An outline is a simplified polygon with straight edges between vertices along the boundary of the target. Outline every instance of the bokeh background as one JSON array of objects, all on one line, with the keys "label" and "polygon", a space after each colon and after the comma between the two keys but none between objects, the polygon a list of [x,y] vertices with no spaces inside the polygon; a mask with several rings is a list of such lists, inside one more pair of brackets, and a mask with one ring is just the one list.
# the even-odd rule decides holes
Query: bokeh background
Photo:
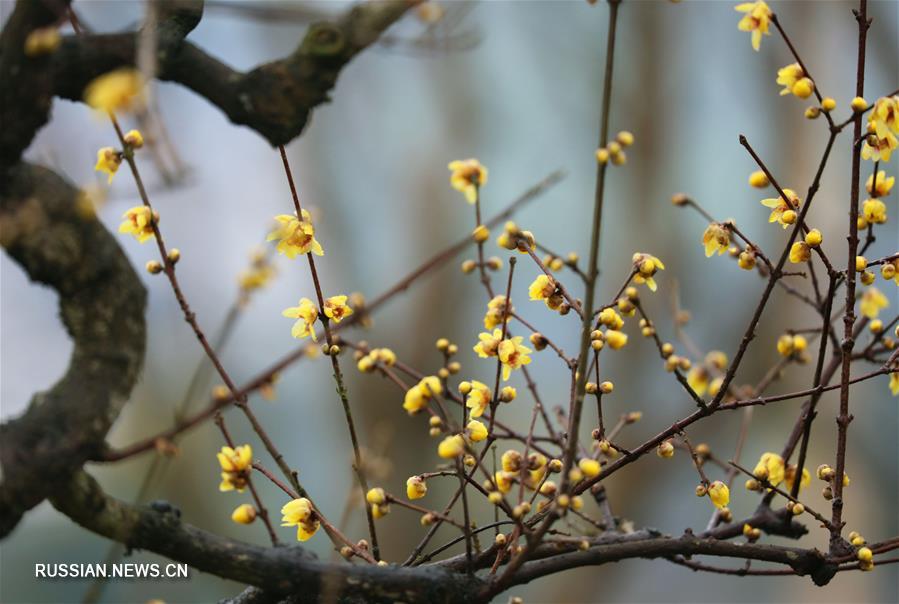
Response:
[{"label": "bokeh background", "polygon": [[[447,161],[475,155],[491,170],[483,198],[488,217],[551,171],[563,167],[568,176],[515,217],[550,248],[586,254],[595,174],[595,151],[608,8],[580,2],[445,3],[450,19],[435,43],[418,44],[424,26],[411,15],[390,31],[391,41],[364,52],[341,74],[330,104],[318,108],[307,131],[288,148],[304,202],[318,212],[317,229],[327,252],[320,265],[326,292],[378,294],[426,257],[471,231],[471,209],[448,184]],[[695,214],[671,207],[670,194],[686,190],[721,219],[732,217],[766,250],[773,251],[785,241],[745,179],[755,166],[736,140],[744,132],[784,185],[805,192],[822,151],[827,129],[802,117],[804,102],[777,95],[776,68],[793,61],[779,37],[766,37],[758,54],[737,28],[733,2],[626,2],[621,9],[611,124],[637,136],[626,167],[610,170],[602,246],[601,300],[614,295],[636,250],[653,252],[667,263],[658,294],[645,296],[663,338],[674,339],[670,309],[674,289],[694,318],[686,330],[701,349],[734,352],[763,283],[724,257],[706,260],[699,240],[705,225]],[[250,130],[232,126],[216,108],[178,85],[161,83],[155,89],[158,106],[188,173],[174,186],[167,186],[150,161],[141,159],[168,243],[184,253],[178,270],[188,297],[206,331],[216,333],[236,293],[236,277],[273,216],[291,209],[278,154]],[[695,573],[661,561],[637,561],[577,570],[512,590],[531,602],[897,602],[899,565],[840,574],[823,590],[804,578],[737,578]],[[352,484],[347,433],[325,359],[299,362],[282,375],[274,403],[254,397],[252,405],[322,508],[338,518]],[[376,315],[373,329],[358,337],[389,348],[420,369],[434,372],[441,361],[432,343],[443,335],[460,344],[464,378],[485,378],[494,370],[471,353],[486,302],[476,279],[457,268],[469,252],[422,279]],[[21,413],[33,392],[50,386],[63,373],[72,347],[59,321],[55,292],[31,283],[17,265],[2,255],[2,373],[2,418]],[[848,525],[873,541],[897,534],[897,404],[883,378],[854,388],[847,500]],[[140,384],[109,437],[118,446],[169,426],[201,354],[164,279],[141,272],[149,292],[149,344]],[[80,601],[91,581],[35,581],[34,562],[97,562],[105,558],[110,543],[76,526],[45,503],[31,512],[2,546],[0,600],[7,602]],[[431,468],[437,460],[424,420],[402,412],[402,393],[385,380],[357,373],[347,358],[348,387],[363,441],[384,473],[376,482],[399,493],[407,476]],[[181,452],[147,496],[177,504],[188,522],[244,540],[265,543],[262,526],[235,526],[228,517],[242,496],[217,492],[219,432],[208,423],[180,441]],[[675,534],[706,525],[710,506],[692,496],[696,476],[685,455],[664,464],[651,455],[610,480],[610,498],[616,515]],[[773,5],[826,95],[837,98],[841,120],[854,93],[856,25],[847,2],[777,2]],[[278,260],[279,278],[244,310],[222,358],[239,383],[296,347],[280,310],[313,293],[305,266]],[[650,342],[634,337],[624,354],[610,354],[603,367],[617,388],[606,404],[611,414],[641,409],[645,419],[625,432],[623,442],[636,444],[690,411],[690,403],[664,371]],[[307,25],[286,16],[267,21],[213,2],[190,39],[238,69],[291,53]],[[56,100],[53,119],[29,148],[28,159],[52,166],[82,186],[106,186],[92,170],[96,148],[114,143],[112,129],[79,104]],[[105,585],[102,602],[215,601],[244,587],[193,571],[190,581],[118,581]],[[899,3],[873,1],[866,90],[870,99],[895,88],[899,79]],[[848,199],[849,137],[841,138],[811,214],[829,252],[843,263],[841,246]],[[739,380],[754,383],[776,359],[774,341],[786,327],[807,327],[815,318],[777,289]],[[797,414],[798,401],[757,408],[744,456],[750,463],[766,450],[779,450]],[[80,0],[73,4],[93,30],[115,32],[140,22],[142,3]],[[415,515],[396,508],[379,526],[387,560],[401,561],[423,533]],[[89,467],[111,494],[132,499],[153,454],[110,466]],[[741,415],[722,413],[694,427],[689,436],[729,457]],[[813,431],[809,465],[833,461],[836,396],[826,395]],[[576,349],[576,323],[523,300],[516,307],[568,350]],[[548,405],[565,402],[568,381],[550,352],[536,355],[532,370]],[[114,181],[99,216],[113,230],[122,212],[139,201],[125,170]],[[881,229],[870,258],[896,251],[896,191],[887,200],[892,223]],[[793,369],[773,390],[784,392],[808,386],[812,368]],[[153,257],[154,250],[122,236],[121,244],[138,268]],[[501,412],[515,425],[524,426],[531,410],[525,395]],[[240,415],[227,416],[237,441],[249,441],[272,466]],[[347,3],[254,4],[338,14]],[[449,496],[456,483],[433,480],[426,500],[436,507]],[[736,487],[732,506],[737,517],[751,511],[757,499]],[[521,301],[537,269],[525,262],[512,294]],[[362,509],[354,508],[347,529],[356,539],[365,536]],[[273,512],[283,503],[281,493],[258,481]],[[321,556],[332,555],[322,534],[307,544]],[[826,548],[826,534],[815,527],[805,543]],[[879,283],[896,311],[897,288]],[[807,496],[813,506],[825,507],[815,484]],[[482,524],[493,517],[488,506],[476,508]],[[438,545],[455,535],[446,529],[433,541]],[[133,561],[154,560],[153,555],[134,553]],[[4,20],[13,3],[1,1]]]}]

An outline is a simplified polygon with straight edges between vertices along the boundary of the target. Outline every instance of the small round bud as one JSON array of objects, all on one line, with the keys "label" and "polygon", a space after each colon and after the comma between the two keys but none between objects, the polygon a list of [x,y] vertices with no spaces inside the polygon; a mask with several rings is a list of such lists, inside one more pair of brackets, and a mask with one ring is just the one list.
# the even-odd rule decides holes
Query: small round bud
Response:
[{"label": "small round bud", "polygon": [[673,354],[674,350],[674,346],[670,343],[663,343],[661,349],[661,353],[664,358],[668,358]]},{"label": "small round bud", "polygon": [[450,344],[447,349],[446,352],[447,355],[452,356],[458,353],[458,346],[455,344]]},{"label": "small round bud", "polygon": [[669,458],[673,457],[675,450],[673,443],[669,440],[666,440],[659,444],[657,451],[657,455],[661,458]]},{"label": "small round bud", "polygon": [[858,273],[864,271],[867,267],[867,259],[863,256],[856,256],[855,261],[855,269]]},{"label": "small round bud", "polygon": [[344,558],[349,560],[354,554],[353,550],[350,546],[346,545],[341,547],[339,551],[340,555]]},{"label": "small round bud", "polygon": [[552,459],[548,464],[548,468],[550,472],[554,473],[558,473],[562,471],[563,467],[563,462],[559,459]]},{"label": "small round bud", "polygon": [[822,497],[826,500],[832,500],[833,498],[833,494],[831,486],[828,485],[822,489]]},{"label": "small round bud", "polygon": [[787,210],[782,213],[781,217],[781,221],[785,224],[789,225],[795,223],[798,216],[796,212],[792,210]]},{"label": "small round bud", "polygon": [[501,503],[503,499],[502,494],[497,491],[489,492],[488,499],[492,504],[497,505]]},{"label": "small round bud", "polygon": [[168,260],[173,264],[175,264],[179,261],[181,257],[181,251],[177,248],[173,248],[167,252],[167,256]]},{"label": "small round bud", "polygon": [[749,251],[743,251],[739,254],[738,261],[738,265],[741,269],[746,270],[751,270],[755,267],[756,263],[756,258],[755,254]]},{"label": "small round bud", "polygon": [[595,155],[596,159],[599,164],[603,165],[607,164],[610,158],[610,154],[608,150],[604,148],[596,149]]},{"label": "small round bud", "polygon": [[475,242],[482,243],[486,241],[490,236],[490,231],[485,225],[481,224],[476,227],[472,233],[472,236]]},{"label": "small round bud", "polygon": [[821,104],[821,109],[826,112],[829,112],[836,108],[837,102],[831,97],[824,97]]},{"label": "small round bud", "polygon": [[862,97],[854,97],[850,103],[850,106],[854,112],[863,112],[868,108],[868,104],[866,100]]},{"label": "small round bud", "polygon": [[808,119],[817,119],[820,115],[821,112],[819,107],[814,106],[806,109],[803,115]]},{"label": "small round bud", "polygon": [[600,391],[604,394],[610,394],[614,388],[614,384],[610,381],[603,381],[599,387]]},{"label": "small round bud", "polygon": [[498,533],[495,537],[494,541],[496,545],[501,547],[505,545],[507,543],[507,539],[506,535],[502,533]]},{"label": "small round bud", "polygon": [[876,279],[876,275],[872,271],[866,270],[862,272],[859,278],[861,283],[866,286],[873,284]]},{"label": "small round bud", "polygon": [[441,351],[445,351],[449,347],[450,341],[446,338],[439,338],[436,342],[436,348]]},{"label": "small round bud", "polygon": [[163,271],[163,267],[160,262],[153,260],[147,262],[145,266],[148,273],[153,274],[158,274]]},{"label": "small round bud", "polygon": [[708,492],[706,485],[702,484],[698,484],[695,489],[695,493],[697,497],[705,497]]},{"label": "small round bud", "polygon": [[458,361],[453,361],[447,365],[447,368],[450,374],[458,374],[461,369],[461,365]]},{"label": "small round bud", "polygon": [[466,395],[470,393],[472,389],[472,385],[469,381],[464,381],[459,383],[458,388],[459,394]]},{"label": "small round bud", "polygon": [[621,131],[616,135],[616,140],[621,146],[626,147],[633,145],[634,141],[634,136],[631,132],[627,131]]},{"label": "small round bud", "polygon": [[709,445],[705,443],[699,443],[694,449],[695,454],[702,459],[706,459],[711,456],[711,451]]},{"label": "small round bud", "polygon": [[585,385],[585,392],[588,394],[596,394],[596,393],[598,389],[597,384],[594,382],[587,382]]},{"label": "small round bud", "polygon": [[437,373],[438,377],[445,380],[449,377],[450,373],[448,369],[446,368],[440,368]]},{"label": "small round bud", "polygon": [[474,260],[469,259],[464,261],[463,261],[461,265],[461,269],[463,273],[468,274],[474,271],[477,265]]},{"label": "small round bud", "polygon": [[131,130],[125,134],[123,138],[126,145],[127,145],[134,149],[138,149],[144,146],[144,140],[142,134],[137,130]]},{"label": "small round bud", "polygon": [[873,319],[869,324],[869,329],[872,333],[877,334],[882,332],[884,328],[882,320],[878,319]]},{"label": "small round bud", "polygon": [[501,391],[499,397],[502,402],[507,403],[514,401],[517,395],[517,392],[515,388],[510,386],[505,386]]},{"label": "small round bud", "polygon": [[501,269],[503,265],[503,261],[499,258],[494,256],[487,260],[487,266],[490,270],[497,271]]},{"label": "small round bud", "polygon": [[673,205],[680,207],[684,206],[690,203],[690,198],[686,194],[682,193],[677,193],[672,196],[671,201]]},{"label": "small round bud", "polygon": [[748,479],[745,483],[746,489],[750,491],[761,491],[762,487],[758,481],[754,479]]},{"label": "small round bud", "polygon": [[805,236],[805,242],[808,246],[812,247],[816,247],[820,245],[823,241],[823,237],[819,229],[811,229]]},{"label": "small round bud", "polygon": [[802,515],[800,514],[804,513],[805,509],[804,505],[800,503],[794,503],[791,508],[791,511],[794,516]]},{"label": "small round bud", "polygon": [[591,341],[591,348],[595,351],[601,351],[604,346],[604,342],[601,340],[595,340]]},{"label": "small round bud", "polygon": [[530,334],[529,340],[536,350],[540,351],[546,348],[548,344],[548,340],[540,332]]}]

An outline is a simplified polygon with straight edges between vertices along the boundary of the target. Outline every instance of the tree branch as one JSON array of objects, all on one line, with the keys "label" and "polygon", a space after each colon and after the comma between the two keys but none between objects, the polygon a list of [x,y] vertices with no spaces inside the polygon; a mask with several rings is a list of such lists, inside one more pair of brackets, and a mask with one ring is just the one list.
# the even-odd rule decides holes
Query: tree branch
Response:
[{"label": "tree branch", "polygon": [[79,202],[79,191],[48,169],[22,163],[5,171],[0,188],[0,240],[8,253],[36,281],[49,285],[59,293],[61,318],[75,346],[67,372],[50,390],[35,394],[25,414],[0,426],[0,462],[4,474],[0,489],[0,536],[6,536],[15,526],[23,513],[43,500],[57,484],[102,450],[105,436],[130,393],[143,361],[146,336],[144,315],[146,291],[114,237]]}]

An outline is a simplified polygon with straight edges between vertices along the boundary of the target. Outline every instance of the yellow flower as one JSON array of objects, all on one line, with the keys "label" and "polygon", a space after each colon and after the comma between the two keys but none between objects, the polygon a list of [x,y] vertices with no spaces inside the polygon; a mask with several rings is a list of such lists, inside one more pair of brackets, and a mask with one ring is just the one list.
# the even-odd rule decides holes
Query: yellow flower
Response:
[{"label": "yellow flower", "polygon": [[492,394],[488,386],[481,382],[472,379],[471,383],[471,389],[466,399],[466,407],[471,408],[470,417],[473,418],[481,417],[489,405],[492,399]]},{"label": "yellow flower", "polygon": [[703,365],[696,365],[690,369],[687,375],[687,380],[688,384],[695,392],[699,396],[703,396],[709,387],[710,376],[708,371]]},{"label": "yellow flower", "polygon": [[708,488],[708,494],[710,499],[715,506],[720,509],[726,508],[729,502],[729,489],[727,485],[720,481],[713,481]]},{"label": "yellow flower", "polygon": [[884,137],[880,137],[875,134],[865,137],[865,141],[862,147],[861,155],[863,159],[875,161],[889,162],[893,151],[899,146],[899,142],[896,137],[892,132],[887,131]]},{"label": "yellow flower", "polygon": [[471,420],[466,427],[470,438],[472,442],[480,442],[484,440],[488,437],[488,429],[483,423],[477,420]]},{"label": "yellow flower", "polygon": [[464,438],[460,435],[457,434],[446,437],[438,446],[438,454],[441,458],[450,459],[461,456],[465,451],[465,443]]},{"label": "yellow flower", "polygon": [[520,344],[523,338],[520,335],[503,341],[499,345],[498,355],[502,364],[503,380],[508,380],[512,370],[530,364],[531,359],[528,355],[532,350]]},{"label": "yellow flower", "polygon": [[502,331],[499,329],[494,329],[492,334],[484,332],[479,334],[479,343],[474,346],[473,349],[481,358],[486,358],[497,355],[498,350],[500,343],[502,340]]},{"label": "yellow flower", "polygon": [[155,218],[153,214],[149,208],[145,206],[137,206],[129,209],[123,215],[124,220],[119,227],[119,232],[132,235],[141,243],[154,236],[152,224]]},{"label": "yellow flower", "polygon": [[[791,465],[786,468],[784,476],[784,483],[788,491],[792,491],[794,480],[795,480],[797,467],[795,465]],[[800,481],[800,490],[803,489],[809,485],[811,481],[811,475],[807,468],[803,467],[802,477]]]},{"label": "yellow flower", "polygon": [[111,147],[105,147],[98,150],[97,155],[97,161],[94,168],[97,171],[108,174],[108,183],[111,183],[114,175],[120,167],[122,160],[122,154]]},{"label": "yellow flower", "polygon": [[386,503],[386,494],[383,488],[371,488],[366,494],[366,500],[369,504],[376,505],[380,505]]},{"label": "yellow flower", "polygon": [[809,261],[811,257],[811,247],[804,241],[795,241],[791,247],[789,255],[789,259],[791,263],[800,263]]},{"label": "yellow flower", "polygon": [[408,390],[405,396],[403,407],[409,415],[413,415],[419,412],[426,407],[432,398],[442,393],[442,386],[440,380],[437,376],[427,376],[421,379],[419,383]]},{"label": "yellow flower", "polygon": [[85,88],[84,97],[86,103],[94,109],[108,113],[122,110],[126,111],[141,104],[143,100],[144,89],[143,80],[140,72],[132,68],[122,68],[107,73],[92,80]]},{"label": "yellow flower", "polygon": [[762,205],[773,209],[769,216],[769,223],[778,222],[785,228],[791,223],[784,220],[784,213],[790,211],[794,212],[801,206],[801,201],[797,194],[791,189],[786,188],[782,190],[789,200],[789,204],[783,197],[765,199],[761,200]]},{"label": "yellow flower", "polygon": [[653,278],[654,274],[659,270],[664,270],[665,266],[657,257],[643,253],[634,253],[632,260],[637,271],[634,277],[634,282],[640,284],[645,283],[651,291],[657,291],[657,285]]},{"label": "yellow flower", "polygon": [[707,257],[711,257],[717,250],[719,256],[725,253],[729,247],[730,243],[730,230],[720,223],[710,223],[703,235],[702,242],[705,247],[705,253]]},{"label": "yellow flower", "polygon": [[237,507],[232,513],[231,518],[235,523],[244,524],[251,524],[255,519],[257,515],[256,507],[245,503]]},{"label": "yellow flower", "polygon": [[738,24],[738,30],[751,32],[751,41],[753,49],[758,52],[762,35],[770,35],[769,26],[772,12],[766,3],[762,0],[738,4],[735,8],[738,12],[746,13],[742,18]]},{"label": "yellow flower", "polygon": [[223,492],[234,490],[243,491],[246,486],[248,471],[252,463],[252,448],[249,444],[240,446],[235,449],[228,446],[223,446],[217,456],[219,462],[222,470],[221,475],[222,481],[218,489]]},{"label": "yellow flower", "polygon": [[801,66],[797,63],[793,63],[778,70],[777,84],[784,86],[780,93],[781,96],[792,94],[802,99],[808,98],[812,93],[814,89],[814,84],[811,79],[807,77]]},{"label": "yellow flower", "polygon": [[324,314],[336,323],[338,323],[344,318],[354,313],[351,307],[346,304],[348,297],[349,296],[343,295],[328,297],[324,302]]},{"label": "yellow flower", "polygon": [[552,310],[558,310],[564,301],[564,297],[561,294],[554,279],[542,273],[533,281],[529,287],[529,296],[530,300],[543,300],[546,306]]},{"label": "yellow flower", "polygon": [[282,522],[281,526],[297,526],[297,537],[298,541],[305,541],[312,537],[317,531],[320,525],[320,521],[309,499],[305,498],[299,498],[291,501],[284,505],[281,510],[282,516]]},{"label": "yellow flower", "polygon": [[759,461],[753,470],[753,474],[760,480],[767,480],[772,486],[776,486],[784,480],[786,471],[784,460],[780,455],[772,452],[766,452],[761,456]]},{"label": "yellow flower", "polygon": [[868,193],[873,195],[876,197],[883,197],[888,195],[894,186],[895,180],[895,176],[890,176],[888,179],[884,170],[879,170],[876,175],[876,188],[874,181],[875,175],[871,173],[866,182],[866,189]]},{"label": "yellow flower", "polygon": [[452,172],[450,181],[453,188],[463,193],[470,204],[474,204],[477,199],[478,193],[478,189],[487,182],[488,171],[478,160],[473,158],[464,160],[457,160],[449,163],[448,167]]},{"label": "yellow flower", "polygon": [[423,498],[427,493],[427,483],[419,476],[410,476],[406,482],[406,489],[407,497],[411,500]]},{"label": "yellow flower", "polygon": [[874,107],[868,117],[868,122],[872,126],[877,137],[882,139],[887,137],[889,133],[899,134],[899,96],[892,97],[881,97],[875,103]]},{"label": "yellow flower", "polygon": [[889,386],[892,396],[899,396],[899,372],[891,372],[889,379]]},{"label": "yellow flower", "polygon": [[611,348],[616,350],[621,348],[627,344],[628,338],[627,334],[620,331],[610,329],[605,332],[605,340]]},{"label": "yellow flower", "polygon": [[862,213],[864,217],[869,223],[878,224],[884,224],[887,220],[887,211],[885,203],[879,199],[868,199],[863,202],[862,209]]},{"label": "yellow flower", "polygon": [[870,287],[862,294],[859,306],[860,310],[863,315],[869,319],[876,319],[880,310],[889,306],[889,302],[886,296],[874,287]]},{"label": "yellow flower", "polygon": [[267,237],[266,241],[278,240],[277,251],[292,259],[301,254],[313,253],[320,256],[324,254],[321,246],[314,236],[315,231],[311,220],[311,216],[307,210],[302,210],[301,219],[298,219],[296,215],[279,215],[274,218],[278,224],[274,230]]},{"label": "yellow flower", "polygon": [[514,308],[510,306],[507,311],[507,298],[503,295],[497,295],[488,302],[488,309],[484,319],[484,324],[486,329],[492,329],[502,324],[504,316],[507,323],[510,320],[512,312],[514,312]]},{"label": "yellow flower", "polygon": [[300,298],[298,306],[285,309],[282,313],[283,317],[298,319],[294,324],[291,331],[291,335],[297,339],[311,336],[312,340],[316,342],[316,337],[314,325],[319,315],[318,307],[308,298]]}]

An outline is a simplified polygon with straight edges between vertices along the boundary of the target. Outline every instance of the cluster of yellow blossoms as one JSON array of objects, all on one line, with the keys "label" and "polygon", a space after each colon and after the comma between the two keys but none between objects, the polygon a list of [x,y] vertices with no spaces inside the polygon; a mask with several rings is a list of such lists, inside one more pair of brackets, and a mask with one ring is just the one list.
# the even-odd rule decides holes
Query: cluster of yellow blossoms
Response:
[{"label": "cluster of yellow blossoms", "polygon": [[615,140],[611,141],[604,147],[596,150],[595,155],[597,162],[602,165],[606,164],[611,160],[612,164],[617,165],[622,165],[626,163],[626,154],[623,149],[634,144],[634,136],[631,132],[625,131],[621,131],[616,136]]}]

